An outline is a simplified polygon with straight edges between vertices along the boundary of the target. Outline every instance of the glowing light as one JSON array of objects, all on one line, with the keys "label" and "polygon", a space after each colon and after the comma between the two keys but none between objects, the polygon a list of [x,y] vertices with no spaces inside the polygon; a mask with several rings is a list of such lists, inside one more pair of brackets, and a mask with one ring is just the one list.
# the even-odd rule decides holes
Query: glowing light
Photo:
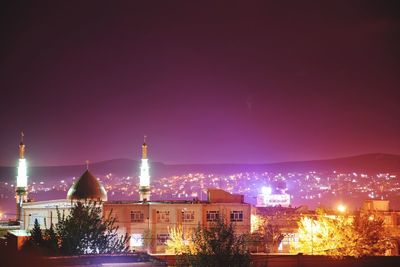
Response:
[{"label": "glowing light", "polygon": [[139,247],[143,246],[143,239],[142,234],[132,234],[130,240],[130,246],[133,247]]},{"label": "glowing light", "polygon": [[27,166],[26,159],[24,158],[20,159],[19,160],[18,170],[17,183],[17,187],[23,187],[23,188],[27,187],[27,177],[28,179],[27,172]]},{"label": "glowing light", "polygon": [[140,186],[143,187],[149,187],[150,185],[150,181],[149,168],[148,159],[142,159],[141,165],[140,170],[141,168],[140,181]]},{"label": "glowing light", "polygon": [[337,210],[341,213],[342,213],[346,212],[347,208],[345,205],[341,204],[340,203],[337,207]]},{"label": "glowing light", "polygon": [[265,221],[258,215],[251,214],[250,219],[251,227],[250,232],[253,233],[263,228]]},{"label": "glowing light", "polygon": [[261,190],[263,195],[271,195],[272,191],[273,190],[269,187],[263,186]]}]

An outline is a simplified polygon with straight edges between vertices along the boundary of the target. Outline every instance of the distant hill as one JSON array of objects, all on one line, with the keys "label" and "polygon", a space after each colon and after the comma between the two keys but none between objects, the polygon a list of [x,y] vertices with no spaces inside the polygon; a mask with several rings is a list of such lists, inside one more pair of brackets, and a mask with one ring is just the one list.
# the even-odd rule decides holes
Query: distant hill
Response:
[{"label": "distant hill", "polygon": [[[151,162],[151,173],[152,177],[156,178],[164,176],[176,175],[193,172],[199,172],[221,174],[226,174],[238,172],[262,172],[266,171],[279,172],[297,171],[301,172],[310,171],[318,171],[323,172],[327,171],[354,172],[374,173],[391,172],[400,172],[400,155],[381,154],[375,153],[333,159],[287,162],[264,164],[192,164],[168,165],[158,162]],[[122,176],[137,176],[139,172],[139,161],[127,159],[114,159],[90,164],[90,170],[96,175],[104,175],[110,173]],[[83,165],[75,165],[71,166],[55,166],[33,167],[29,167],[29,176],[34,179],[39,178],[44,180],[54,178],[80,176],[87,167]],[[12,179],[16,176],[16,167],[0,167],[0,181],[8,181]]]},{"label": "distant hill", "polygon": [[396,155],[377,153],[367,154],[340,158],[321,160],[300,161],[271,163],[267,164],[203,164],[181,165],[167,165],[167,167],[172,169],[177,172],[190,171],[221,173],[226,173],[248,171],[250,172],[255,171],[288,172],[289,171],[327,171],[356,172],[374,173],[393,172],[400,172],[400,155]]}]

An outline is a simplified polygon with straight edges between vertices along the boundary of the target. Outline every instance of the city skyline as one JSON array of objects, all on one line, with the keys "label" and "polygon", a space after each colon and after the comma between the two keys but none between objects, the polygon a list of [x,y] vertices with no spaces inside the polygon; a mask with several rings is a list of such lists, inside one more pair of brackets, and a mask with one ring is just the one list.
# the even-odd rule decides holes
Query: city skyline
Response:
[{"label": "city skyline", "polygon": [[0,79],[4,88],[0,108],[0,117],[2,124],[0,166],[15,166],[20,130],[26,133],[27,159],[33,166],[81,164],[117,158],[140,159],[137,150],[145,133],[149,138],[151,160],[168,164],[213,163],[263,163],[334,158],[369,153],[400,154],[399,89],[399,41],[400,22],[395,2],[377,3],[370,1],[337,1],[316,4],[308,2],[290,4],[257,2],[251,4],[195,3],[136,3],[105,5],[58,3],[7,3],[1,10],[0,32],[4,39],[0,48]]}]

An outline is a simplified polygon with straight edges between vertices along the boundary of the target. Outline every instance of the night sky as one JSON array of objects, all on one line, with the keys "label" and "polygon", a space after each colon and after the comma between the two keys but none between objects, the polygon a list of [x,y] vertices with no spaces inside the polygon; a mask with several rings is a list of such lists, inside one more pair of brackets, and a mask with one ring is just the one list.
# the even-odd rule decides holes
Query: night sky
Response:
[{"label": "night sky", "polygon": [[0,7],[0,87],[0,165],[15,165],[18,155],[19,132],[24,130],[28,161],[33,165],[84,164],[85,160],[96,161],[117,158],[139,159],[143,134],[148,135],[150,160],[168,163],[254,163],[329,158],[376,152],[400,154],[400,14],[399,1],[347,1],[340,1],[292,1],[209,1],[125,1],[103,4],[99,1],[10,1]]}]

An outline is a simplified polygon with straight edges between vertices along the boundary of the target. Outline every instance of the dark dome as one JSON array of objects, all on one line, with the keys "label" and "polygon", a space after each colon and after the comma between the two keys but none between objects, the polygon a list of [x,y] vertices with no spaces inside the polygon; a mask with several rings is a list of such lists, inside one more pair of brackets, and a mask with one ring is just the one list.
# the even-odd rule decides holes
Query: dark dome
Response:
[{"label": "dark dome", "polygon": [[97,179],[87,170],[86,170],[84,174],[72,185],[67,194],[67,199],[71,200],[73,199],[82,200],[87,199],[107,201],[107,192]]}]

